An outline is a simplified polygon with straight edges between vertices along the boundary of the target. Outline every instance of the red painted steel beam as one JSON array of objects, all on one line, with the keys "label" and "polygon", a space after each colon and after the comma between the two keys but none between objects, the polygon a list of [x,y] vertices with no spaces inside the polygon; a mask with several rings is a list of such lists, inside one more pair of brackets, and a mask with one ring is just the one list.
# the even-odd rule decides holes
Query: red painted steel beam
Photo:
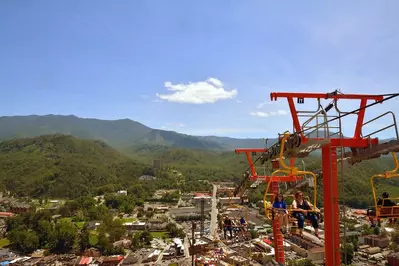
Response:
[{"label": "red painted steel beam", "polygon": [[[278,218],[273,219],[273,236],[274,242],[275,256],[275,260],[280,263],[280,264],[285,265],[284,248],[283,241],[283,237],[281,232],[280,229],[281,226]],[[279,193],[279,187],[277,182],[272,182],[271,184],[271,188],[273,195],[276,195]],[[274,199],[274,196],[273,196],[271,200],[273,203]]]},{"label": "red painted steel beam", "polygon": [[366,98],[362,99],[361,98],[360,108],[364,108],[358,111],[358,117],[356,125],[354,134],[354,138],[358,138],[357,139],[361,138],[362,128],[364,122],[364,118],[366,109],[365,108],[367,105],[367,99]]},{"label": "red painted steel beam", "polygon": [[281,92],[271,92],[270,95],[271,101],[276,100],[279,98],[292,98],[325,99],[337,99],[335,100],[344,99],[352,99],[352,100],[356,99],[360,100],[363,99],[379,101],[383,100],[383,96],[381,95],[358,94],[339,94],[333,95],[326,93],[301,93]]},{"label": "red painted steel beam", "polygon": [[302,176],[250,176],[250,180],[253,181],[255,181],[261,179],[265,181],[265,182],[269,182],[271,178],[272,180],[272,182],[294,182],[302,179]]},{"label": "red painted steel beam", "polygon": [[[369,139],[363,138],[365,139],[358,139],[350,138],[346,139],[332,138],[334,139],[330,139],[331,146],[339,147],[341,144],[341,142],[344,147],[360,148],[368,148],[370,143],[374,145],[379,143],[378,140],[378,138]],[[308,138],[311,140],[325,140],[322,138]]]},{"label": "red painted steel beam", "polygon": [[250,167],[252,177],[253,176],[257,176],[257,174],[252,158],[252,152],[262,152],[262,153],[267,151],[267,149],[263,148],[264,149],[258,148],[245,148],[241,149],[235,149],[235,153],[237,154],[241,153],[245,153]]},{"label": "red painted steel beam", "polygon": [[341,266],[340,255],[340,242],[339,219],[338,192],[337,159],[336,148],[326,144],[322,149],[322,160],[323,182],[324,215],[325,239],[325,258],[326,266]]},{"label": "red painted steel beam", "polygon": [[260,152],[262,153],[267,151],[267,149],[263,148],[264,149],[260,148],[241,148],[239,149],[235,149],[235,153],[237,154],[241,153],[254,152]]}]

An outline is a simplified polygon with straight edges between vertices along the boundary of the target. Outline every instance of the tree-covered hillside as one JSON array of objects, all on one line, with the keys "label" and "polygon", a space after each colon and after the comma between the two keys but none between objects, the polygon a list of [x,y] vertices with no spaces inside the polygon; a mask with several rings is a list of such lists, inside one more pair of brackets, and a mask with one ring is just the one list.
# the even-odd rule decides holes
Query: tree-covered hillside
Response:
[{"label": "tree-covered hillside", "polygon": [[[145,145],[137,147],[129,148],[125,152],[144,163],[149,163],[154,159],[161,159],[164,165],[174,166],[182,170],[185,174],[193,179],[226,180],[238,181],[243,177],[243,173],[248,169],[248,165],[245,154],[238,155],[233,152],[216,152],[196,150],[178,149],[168,147],[149,145]],[[339,179],[339,191],[342,202],[344,201],[354,207],[366,207],[372,205],[372,198],[370,180],[371,176],[394,168],[393,160],[389,157],[380,158],[361,162],[352,166],[344,162],[343,175],[343,181],[341,181],[341,165],[338,163]],[[388,191],[394,197],[399,197],[399,177],[398,179],[386,180],[377,179],[376,183],[377,193],[379,196],[384,191]],[[299,169],[303,169],[303,164],[310,171],[321,171],[321,159],[318,153],[312,153],[312,155],[303,159],[297,159],[295,164]],[[270,163],[266,163],[265,167],[257,163],[255,165],[259,175],[270,175],[272,172]],[[263,186],[252,192],[252,197],[255,201],[263,198],[264,187]],[[322,205],[323,184],[321,178],[318,183],[319,187],[319,201]],[[254,161],[260,154],[253,156]]]},{"label": "tree-covered hillside", "polygon": [[[227,152],[208,151],[191,149],[181,149],[168,146],[147,144],[125,148],[119,152],[101,141],[78,139],[74,137],[57,134],[0,142],[0,183],[2,190],[7,189],[19,196],[76,198],[81,196],[96,195],[121,189],[126,189],[136,195],[141,200],[148,198],[155,189],[164,188],[179,188],[184,191],[208,189],[208,185],[197,180],[220,181],[233,181],[237,182],[242,179],[244,171],[248,169],[248,164],[244,154],[237,155],[233,151]],[[370,205],[372,199],[370,181],[370,176],[393,168],[393,161],[389,157],[366,161],[352,166],[346,165],[344,169],[344,181],[340,183],[340,194],[344,185],[345,189],[341,199],[352,206],[357,207],[365,207]],[[392,196],[399,196],[399,183],[395,180],[382,181],[378,180],[377,185],[378,195],[384,190],[390,192]],[[303,159],[307,170],[313,171],[321,169],[321,160],[317,154]],[[264,167],[256,163],[256,168],[259,175],[271,175],[270,162]],[[157,176],[157,181],[141,181],[137,178],[143,174],[148,174]],[[154,159],[161,159],[163,166],[163,170],[155,170],[150,167]],[[263,193],[262,187],[252,192],[251,198],[255,201],[262,198]],[[319,201],[322,205],[323,186],[319,179]],[[295,165],[302,170],[303,165],[302,160],[297,160]],[[177,170],[183,177],[175,178],[173,169]]]},{"label": "tree-covered hillside", "polygon": [[20,196],[47,197],[76,197],[93,194],[102,187],[113,184],[122,186],[135,180],[142,174],[145,166],[121,154],[101,141],[91,141],[78,139],[70,136],[60,135],[48,135],[39,137],[0,142],[0,181],[2,186]]}]

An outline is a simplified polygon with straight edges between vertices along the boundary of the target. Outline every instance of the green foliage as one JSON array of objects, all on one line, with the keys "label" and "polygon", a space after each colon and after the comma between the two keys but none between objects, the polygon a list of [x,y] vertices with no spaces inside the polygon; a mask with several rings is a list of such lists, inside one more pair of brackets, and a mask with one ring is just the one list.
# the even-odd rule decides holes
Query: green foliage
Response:
[{"label": "green foliage", "polygon": [[251,238],[254,239],[258,237],[259,235],[259,234],[256,230],[250,229],[252,230],[249,230],[250,235],[251,233]]},{"label": "green foliage", "polygon": [[108,208],[113,209],[117,209],[124,213],[130,213],[132,212],[135,205],[135,198],[130,195],[126,196],[127,195],[117,195],[109,193],[105,195],[105,204]]},{"label": "green foliage", "polygon": [[77,238],[77,230],[74,224],[68,219],[61,219],[56,222],[53,221],[49,213],[45,211],[39,211],[37,212],[30,212],[11,218],[7,220],[7,227],[9,231],[8,236],[12,244],[16,249],[26,253],[34,250],[38,248],[47,248],[57,252],[65,252],[72,249]]},{"label": "green foliage", "polygon": [[82,252],[88,248],[90,247],[90,232],[89,232],[87,224],[85,224],[82,229],[80,234],[79,245],[80,251]]},{"label": "green foliage", "polygon": [[175,237],[184,238],[185,236],[185,234],[182,228],[178,228],[176,224],[174,223],[168,223],[166,227],[167,232],[168,231],[171,238],[177,238]]},{"label": "green foliage", "polygon": [[366,223],[363,227],[362,234],[363,236],[373,234],[373,228],[370,228]]},{"label": "green foliage", "polygon": [[39,242],[39,238],[36,232],[35,232],[31,230],[23,229],[25,230],[14,230],[10,231],[9,236],[8,236],[11,242],[14,243],[16,248],[21,251],[27,253],[32,252],[38,248],[40,244]]},{"label": "green foliage", "polygon": [[[106,206],[118,209],[123,212],[130,213],[135,206],[142,206],[145,199],[149,200],[156,189],[180,189],[183,193],[195,190],[211,191],[211,181],[228,181],[239,182],[242,178],[243,171],[249,167],[244,155],[237,155],[232,152],[220,152],[195,149],[190,150],[167,146],[147,144],[139,146],[129,147],[125,146],[123,150],[128,156],[123,155],[102,142],[77,139],[71,136],[57,135],[50,135],[27,139],[19,139],[0,143],[0,185],[18,196],[29,196],[43,199],[52,197],[63,198],[75,198],[103,194],[107,195]],[[365,208],[372,204],[371,188],[368,181],[371,175],[394,167],[391,158],[379,158],[351,166],[346,166],[343,173],[343,182],[339,183],[344,185],[344,193],[340,193],[340,201],[352,207]],[[376,185],[378,195],[387,190],[392,196],[399,195],[399,182],[395,180],[377,180]],[[319,156],[311,156],[304,159],[307,170],[313,171],[321,168],[321,161]],[[85,216],[95,220],[95,215],[102,212],[94,204],[88,203],[88,207],[83,209],[79,216]],[[253,203],[262,200],[265,186],[261,185],[249,194],[249,200]],[[154,159],[161,159],[164,167],[156,171],[148,166]],[[320,178],[318,182],[318,206],[322,207],[323,186]],[[141,181],[137,178],[143,174],[148,174],[157,176],[157,181]],[[269,175],[271,171],[269,163],[265,169],[259,165],[255,165],[259,174]],[[121,189],[128,190],[128,197],[110,195]],[[312,196],[313,188],[303,188],[306,195]],[[163,201],[173,201],[177,197],[165,196]],[[301,169],[303,164],[297,159],[296,166]],[[63,209],[69,209],[76,214],[72,206],[68,206]]]},{"label": "green foliage", "polygon": [[119,248],[113,246],[113,243],[120,240],[125,234],[125,228],[121,220],[117,218],[115,219],[111,216],[106,216],[102,221],[98,229],[98,248],[106,255],[110,255],[121,254],[123,251]]},{"label": "green foliage", "polygon": [[348,265],[351,264],[354,256],[354,245],[351,243],[346,243],[346,244],[341,246],[341,260],[344,265]]},{"label": "green foliage", "polygon": [[132,247],[137,249],[138,248],[144,247],[150,245],[150,243],[153,239],[153,237],[148,231],[145,231],[141,232],[136,232],[132,238]]},{"label": "green foliage", "polygon": [[77,231],[75,226],[71,221],[64,219],[60,219],[55,225],[54,234],[55,232],[54,243],[54,247],[55,249],[60,251],[65,252],[71,249],[72,249],[73,246],[77,237]]},{"label": "green foliage", "polygon": [[18,196],[74,198],[84,195],[94,195],[102,187],[111,185],[120,186],[126,184],[132,184],[142,173],[144,165],[128,158],[103,143],[98,141],[81,140],[70,136],[58,135],[50,135],[27,139],[19,139],[0,143],[0,183]]}]

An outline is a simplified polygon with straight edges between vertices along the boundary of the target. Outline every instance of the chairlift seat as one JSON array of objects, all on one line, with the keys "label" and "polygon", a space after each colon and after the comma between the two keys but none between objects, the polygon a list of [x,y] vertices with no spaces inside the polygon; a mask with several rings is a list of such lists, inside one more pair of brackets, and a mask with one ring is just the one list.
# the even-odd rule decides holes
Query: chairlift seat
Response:
[{"label": "chairlift seat", "polygon": [[385,218],[398,218],[399,216],[399,206],[382,206],[377,208],[378,217]]}]

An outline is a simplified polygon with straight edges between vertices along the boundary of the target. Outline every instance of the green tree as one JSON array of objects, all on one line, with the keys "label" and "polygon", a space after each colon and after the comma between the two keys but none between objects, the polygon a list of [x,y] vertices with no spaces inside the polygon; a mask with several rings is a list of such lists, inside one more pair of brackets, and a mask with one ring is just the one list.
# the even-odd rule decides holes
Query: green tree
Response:
[{"label": "green tree", "polygon": [[168,223],[166,227],[166,229],[169,233],[170,237],[173,238],[177,237],[184,238],[185,236],[185,234],[182,228],[178,228],[176,224],[174,223]]},{"label": "green tree", "polygon": [[343,264],[346,265],[350,265],[352,262],[354,255],[354,247],[352,243],[346,243],[346,244],[341,246],[341,259]]},{"label": "green tree", "polygon": [[107,229],[109,234],[110,241],[114,242],[120,240],[124,235],[126,231],[122,221],[121,219],[114,219],[108,227]]},{"label": "green tree", "polygon": [[67,251],[72,249],[76,239],[77,235],[76,228],[74,224],[68,220],[64,219],[61,219],[56,223],[55,228],[55,249],[59,250],[60,251]]},{"label": "green tree", "polygon": [[150,245],[150,243],[153,239],[153,236],[146,230],[142,232],[141,231],[140,237],[140,241],[143,241],[141,242],[147,244],[145,245]]},{"label": "green tree", "polygon": [[8,236],[12,244],[13,243],[17,249],[25,253],[29,253],[35,250],[40,247],[39,238],[35,232],[30,230],[21,230],[15,229],[10,232]]},{"label": "green tree", "polygon": [[88,229],[88,225],[85,223],[80,233],[79,244],[80,250],[83,251],[90,247],[90,243],[89,240],[90,234]]},{"label": "green tree", "polygon": [[52,246],[54,242],[55,237],[56,237],[53,223],[47,220],[43,219],[39,221],[38,226],[36,231],[40,241],[40,246],[43,247],[51,248],[54,246]]}]

